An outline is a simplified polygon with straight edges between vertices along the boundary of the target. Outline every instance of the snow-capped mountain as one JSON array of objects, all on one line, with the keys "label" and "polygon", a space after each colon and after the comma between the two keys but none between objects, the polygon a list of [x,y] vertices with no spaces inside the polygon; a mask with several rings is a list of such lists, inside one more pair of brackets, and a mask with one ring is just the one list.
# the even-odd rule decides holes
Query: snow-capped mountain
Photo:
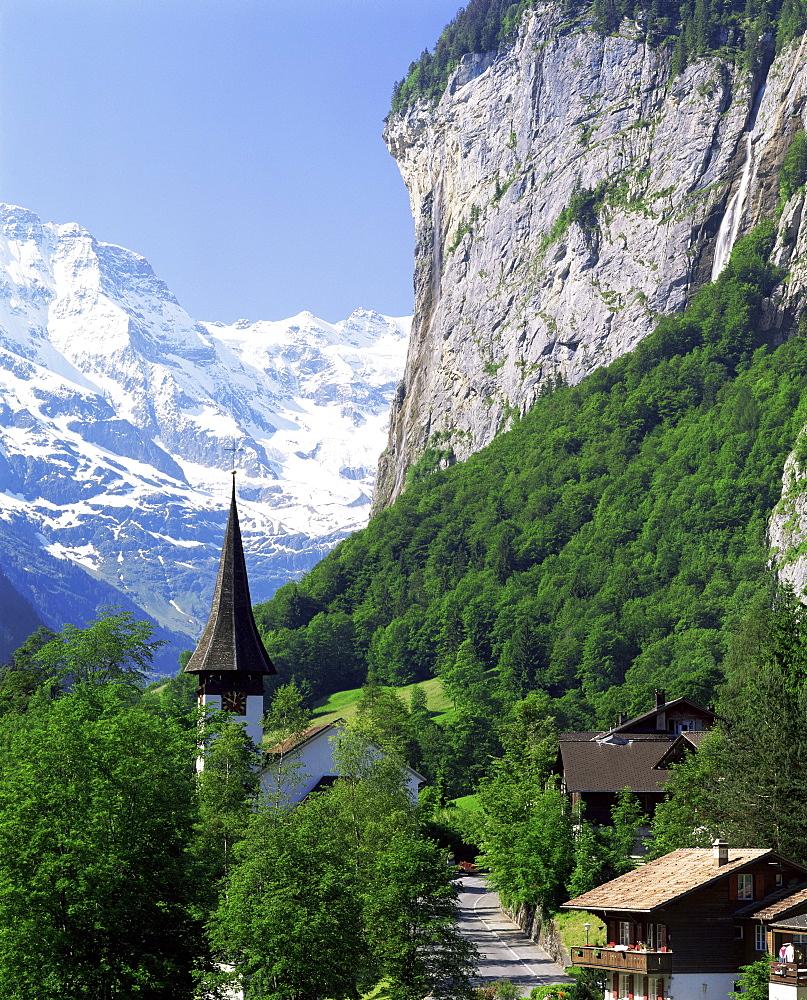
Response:
[{"label": "snow-capped mountain", "polygon": [[[176,649],[193,645],[208,614],[236,460],[240,512],[254,601],[267,599],[278,585],[304,572],[339,540],[367,522],[377,456],[384,446],[390,405],[404,366],[409,322],[358,309],[347,320],[331,325],[305,312],[286,321],[224,324],[192,320],[141,255],[97,241],[80,226],[47,224],[23,208],[0,205],[0,566],[8,582],[48,626],[88,621],[104,603],[146,613],[171,634],[172,648],[160,664],[168,670],[176,664]],[[21,636],[6,636],[12,647]]]}]

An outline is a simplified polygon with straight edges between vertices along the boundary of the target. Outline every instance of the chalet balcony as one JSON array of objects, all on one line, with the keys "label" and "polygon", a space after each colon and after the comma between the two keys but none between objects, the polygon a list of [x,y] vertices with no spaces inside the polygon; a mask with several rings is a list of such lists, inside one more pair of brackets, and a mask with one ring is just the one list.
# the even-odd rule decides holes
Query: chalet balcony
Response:
[{"label": "chalet balcony", "polygon": [[769,979],[771,983],[794,986],[807,986],[807,967],[798,963],[787,963],[775,961],[771,963],[771,969]]},{"label": "chalet balcony", "polygon": [[570,950],[572,963],[576,965],[620,972],[654,975],[670,974],[672,970],[672,953],[668,951],[642,950],[623,946],[573,946]]}]

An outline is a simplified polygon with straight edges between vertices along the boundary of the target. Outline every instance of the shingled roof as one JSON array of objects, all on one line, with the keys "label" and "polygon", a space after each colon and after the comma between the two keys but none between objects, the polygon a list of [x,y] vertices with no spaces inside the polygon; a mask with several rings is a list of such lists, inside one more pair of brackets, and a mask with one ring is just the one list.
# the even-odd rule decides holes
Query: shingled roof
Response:
[{"label": "shingled roof", "polygon": [[762,901],[757,901],[737,911],[737,916],[750,917],[757,917],[763,920],[768,921],[781,917],[786,916],[788,912],[807,903],[807,886],[802,885],[797,887],[788,887]]},{"label": "shingled roof", "polygon": [[232,498],[210,616],[195,651],[184,669],[188,673],[210,673],[239,672],[254,674],[276,674],[275,668],[265,650],[254,620],[236,503],[235,482],[233,477]]},{"label": "shingled roof", "polygon": [[685,754],[699,748],[702,741],[710,735],[710,731],[684,731],[670,745],[654,766],[654,768],[668,770],[672,764],[680,761]]},{"label": "shingled roof", "polygon": [[566,792],[604,792],[618,790],[628,787],[635,792],[662,792],[669,775],[666,771],[654,770],[654,766],[669,745],[669,737],[663,735],[659,740],[644,739],[614,742],[565,740],[562,736],[559,745]]},{"label": "shingled roof", "polygon": [[650,862],[563,904],[564,908],[590,910],[649,912],[666,905],[709,883],[743,867],[753,861],[774,853],[767,849],[730,848],[728,862],[717,867],[712,848],[687,848],[674,851]]}]

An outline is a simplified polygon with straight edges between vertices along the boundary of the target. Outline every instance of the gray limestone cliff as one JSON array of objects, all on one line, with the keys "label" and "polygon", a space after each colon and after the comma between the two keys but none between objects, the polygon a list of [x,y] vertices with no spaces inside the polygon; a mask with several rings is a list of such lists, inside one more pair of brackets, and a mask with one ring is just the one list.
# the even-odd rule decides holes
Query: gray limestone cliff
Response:
[{"label": "gray limestone cliff", "polygon": [[[389,504],[405,487],[408,470],[419,460],[446,464],[480,450],[557,377],[572,383],[631,349],[652,330],[658,314],[681,310],[694,291],[718,272],[737,238],[776,211],[779,170],[795,130],[803,127],[807,42],[795,42],[757,79],[718,55],[705,58],[670,80],[670,50],[647,47],[637,29],[626,23],[614,38],[564,26],[557,8],[548,6],[526,15],[513,48],[499,55],[468,56],[454,72],[439,103],[422,102],[388,119],[384,137],[408,187],[416,228],[414,321],[405,374],[393,404],[389,442],[380,462],[374,501],[375,511]],[[777,338],[796,328],[807,272],[800,262],[807,247],[801,195],[794,197],[781,216],[776,256],[791,273],[768,304],[765,323]]]}]

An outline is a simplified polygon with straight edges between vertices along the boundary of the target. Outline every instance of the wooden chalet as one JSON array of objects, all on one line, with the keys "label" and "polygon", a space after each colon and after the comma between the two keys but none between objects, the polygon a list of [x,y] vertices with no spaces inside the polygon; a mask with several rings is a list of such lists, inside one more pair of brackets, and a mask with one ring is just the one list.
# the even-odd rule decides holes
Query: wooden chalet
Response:
[{"label": "wooden chalet", "polygon": [[570,798],[573,808],[582,809],[587,820],[598,825],[610,825],[612,808],[619,792],[628,787],[636,794],[648,816],[652,817],[656,806],[663,798],[667,772],[659,763],[682,736],[691,737],[686,746],[696,750],[700,735],[711,729],[718,716],[684,697],[667,702],[664,691],[657,690],[655,708],[631,720],[621,718],[618,725],[605,732],[565,733],[560,735],[556,772],[561,776],[561,787]]},{"label": "wooden chalet", "polygon": [[[775,918],[793,911],[782,907],[783,898],[798,896],[807,913],[807,869],[768,849],[730,848],[719,840],[712,849],[679,849],[565,903],[564,908],[588,911],[600,917],[607,929],[606,945],[582,945],[571,948],[573,964],[607,972],[606,1000],[724,1000],[735,987],[741,967],[762,958],[772,945]],[[783,995],[775,1000],[797,1000]]]},{"label": "wooden chalet", "polygon": [[[743,916],[753,926],[755,935],[765,933],[768,953],[773,957],[769,981],[769,1000],[807,1000],[807,886],[800,888],[785,888],[776,896],[748,906],[743,912]],[[784,952],[786,957],[778,957]]]}]

